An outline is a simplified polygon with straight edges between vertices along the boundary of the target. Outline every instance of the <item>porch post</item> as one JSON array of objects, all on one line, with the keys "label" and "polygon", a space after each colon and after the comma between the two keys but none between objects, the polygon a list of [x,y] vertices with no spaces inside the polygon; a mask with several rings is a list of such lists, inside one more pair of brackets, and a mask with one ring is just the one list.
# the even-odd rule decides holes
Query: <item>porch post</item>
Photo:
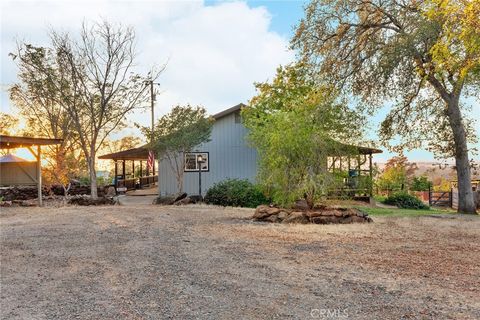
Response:
[{"label": "porch post", "polygon": [[41,148],[39,144],[37,147],[37,173],[38,193],[38,198],[39,206],[43,206],[42,191],[42,183],[41,164]]},{"label": "porch post", "polygon": [[117,180],[118,174],[118,164],[117,160],[114,160],[115,175],[114,178],[115,192],[118,186],[118,182]]},{"label": "porch post", "polygon": [[372,153],[370,153],[369,156],[369,167],[370,185],[370,197],[373,197],[373,174],[372,157]]},{"label": "porch post", "polygon": [[143,177],[143,171],[142,164],[142,160],[140,160],[140,177]]},{"label": "porch post", "polygon": [[136,161],[132,160],[132,177],[135,178],[135,162]]},{"label": "porch post", "polygon": [[124,183],[125,185],[126,175],[125,177],[126,170],[125,165],[126,167],[126,161],[124,160],[123,159],[122,172]]}]

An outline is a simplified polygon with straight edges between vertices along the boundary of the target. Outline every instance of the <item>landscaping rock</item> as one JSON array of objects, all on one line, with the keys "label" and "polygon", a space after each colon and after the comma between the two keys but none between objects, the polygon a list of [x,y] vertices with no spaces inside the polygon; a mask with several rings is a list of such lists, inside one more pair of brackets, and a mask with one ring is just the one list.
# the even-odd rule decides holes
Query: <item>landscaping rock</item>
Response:
[{"label": "landscaping rock", "polygon": [[84,195],[78,195],[72,197],[68,199],[68,203],[74,205],[87,206],[108,205],[112,205],[116,204],[116,202],[113,198],[100,197],[96,199],[92,199],[90,196]]},{"label": "landscaping rock", "polygon": [[283,221],[287,216],[288,218],[289,212],[285,211],[284,211],[280,211],[277,216],[279,219]]},{"label": "landscaping rock", "polygon": [[288,210],[274,207],[270,207],[265,205],[262,205],[256,208],[255,213],[252,218],[258,221],[272,222],[295,223],[333,224],[337,223],[339,224],[372,222],[372,219],[365,213],[357,209],[353,208],[322,207],[318,207],[312,210],[302,211],[297,210],[292,212]]},{"label": "landscaping rock", "polygon": [[306,200],[304,199],[299,199],[301,200],[297,200],[293,206],[293,209],[305,211],[309,209],[309,206]]},{"label": "landscaping rock", "polygon": [[203,197],[200,195],[192,195],[188,196],[190,199],[191,203],[198,203],[203,201]]},{"label": "landscaping rock", "polygon": [[309,223],[309,219],[307,217],[304,213],[305,212],[295,211],[291,213],[281,222],[284,223],[294,223],[305,224]]},{"label": "landscaping rock", "polygon": [[175,202],[174,205],[186,205],[192,203],[192,199],[190,197],[186,197],[182,199]]},{"label": "landscaping rock", "polygon": [[12,201],[0,201],[0,207],[11,207],[12,205]]},{"label": "landscaping rock", "polygon": [[268,213],[268,210],[270,207],[266,205],[261,205],[257,207],[254,214],[252,218],[255,220],[262,220],[267,217],[270,216],[270,213]]},{"label": "landscaping rock", "polygon": [[106,192],[105,197],[108,197],[113,198],[116,194],[116,192],[115,187],[111,186],[109,187],[108,187]]}]

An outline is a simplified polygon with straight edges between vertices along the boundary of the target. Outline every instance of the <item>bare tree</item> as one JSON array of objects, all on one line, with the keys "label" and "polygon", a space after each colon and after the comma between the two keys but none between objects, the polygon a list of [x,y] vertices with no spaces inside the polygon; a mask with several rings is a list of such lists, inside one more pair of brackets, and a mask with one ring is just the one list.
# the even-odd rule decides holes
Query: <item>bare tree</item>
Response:
[{"label": "bare tree", "polygon": [[151,71],[146,78],[132,72],[135,58],[135,34],[132,27],[114,26],[104,21],[93,25],[83,24],[79,41],[72,41],[67,34],[52,33],[53,45],[59,59],[60,68],[68,70],[69,79],[66,79],[72,87],[72,91],[64,100],[64,106],[72,120],[72,125],[78,135],[79,143],[88,164],[91,186],[91,198],[97,198],[97,188],[95,164],[97,152],[100,148],[109,134],[125,125],[126,115],[140,106],[148,98],[145,80],[155,80],[164,68],[157,71]]},{"label": "bare tree", "polygon": [[[97,198],[96,163],[96,154],[111,133],[125,126],[126,116],[148,99],[148,88],[145,83],[146,80],[155,80],[166,66],[151,71],[145,78],[133,72],[135,57],[135,34],[133,28],[110,24],[106,21],[91,24],[83,23],[78,39],[72,37],[67,33],[60,33],[52,30],[50,34],[52,42],[51,48],[35,47],[29,44],[23,44],[16,54],[11,54],[15,60],[19,55],[24,67],[31,69],[25,77],[21,77],[22,83],[29,85],[33,83],[39,101],[46,100],[52,107],[66,118],[68,125],[67,133],[71,132],[87,163],[90,178],[92,198]],[[45,112],[39,112],[39,118],[45,118]]]}]

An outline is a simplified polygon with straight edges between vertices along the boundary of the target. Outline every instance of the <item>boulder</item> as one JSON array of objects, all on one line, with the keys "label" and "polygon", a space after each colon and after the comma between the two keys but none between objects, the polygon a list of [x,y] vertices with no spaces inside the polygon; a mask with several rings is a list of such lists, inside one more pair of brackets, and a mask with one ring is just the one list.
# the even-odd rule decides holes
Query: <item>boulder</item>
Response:
[{"label": "boulder", "polygon": [[317,224],[327,224],[336,223],[341,219],[338,219],[335,215],[331,215],[329,216],[322,216],[314,217],[310,219],[311,222]]},{"label": "boulder", "polygon": [[191,196],[187,196],[189,197],[191,202],[189,203],[196,203],[203,202],[203,197],[200,195],[189,195]]},{"label": "boulder", "polygon": [[280,211],[277,215],[278,219],[283,221],[287,216],[288,218],[289,212],[285,211],[284,211]]},{"label": "boulder", "polygon": [[279,216],[274,214],[272,215],[271,215],[265,218],[263,221],[272,222],[279,222],[281,221],[279,217],[277,217]]},{"label": "boulder", "polygon": [[175,202],[174,205],[186,205],[192,203],[192,201],[190,197],[186,197],[182,199]]},{"label": "boulder", "polygon": [[268,209],[271,207],[265,205],[261,205],[257,207],[254,214],[252,218],[256,220],[262,220],[267,217],[270,216],[270,213],[268,213]]},{"label": "boulder", "polygon": [[183,199],[187,197],[187,193],[183,192],[178,192],[180,193],[177,193],[173,195],[174,201],[175,202]]},{"label": "boulder", "polygon": [[296,223],[305,224],[309,223],[309,220],[303,212],[297,211],[295,211],[291,213],[284,219],[283,219],[282,223]]},{"label": "boulder", "polygon": [[266,209],[266,213],[269,215],[275,215],[279,213],[280,213],[280,209],[275,207],[269,207]]},{"label": "boulder", "polygon": [[111,186],[110,185],[107,189],[105,196],[106,197],[108,197],[113,198],[116,194],[116,192],[115,187]]},{"label": "boulder", "polygon": [[294,202],[296,203],[293,205],[293,209],[298,210],[305,211],[309,209],[309,206],[306,200],[305,199],[301,199]]},{"label": "boulder", "polygon": [[162,205],[172,205],[181,200],[187,197],[187,193],[183,192],[178,193],[164,196],[159,196],[153,200],[153,204]]},{"label": "boulder", "polygon": [[12,201],[0,201],[0,207],[8,207],[12,206]]}]

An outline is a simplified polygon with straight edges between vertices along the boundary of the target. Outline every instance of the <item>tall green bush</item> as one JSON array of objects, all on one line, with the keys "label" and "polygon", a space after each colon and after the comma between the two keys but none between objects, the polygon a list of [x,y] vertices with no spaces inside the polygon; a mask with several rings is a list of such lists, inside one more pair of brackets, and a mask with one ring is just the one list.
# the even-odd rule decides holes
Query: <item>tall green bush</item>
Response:
[{"label": "tall green bush", "polygon": [[205,203],[225,206],[248,207],[254,208],[259,205],[268,203],[269,201],[261,191],[259,187],[246,180],[234,179],[227,179],[212,186],[207,192],[205,199]]}]

